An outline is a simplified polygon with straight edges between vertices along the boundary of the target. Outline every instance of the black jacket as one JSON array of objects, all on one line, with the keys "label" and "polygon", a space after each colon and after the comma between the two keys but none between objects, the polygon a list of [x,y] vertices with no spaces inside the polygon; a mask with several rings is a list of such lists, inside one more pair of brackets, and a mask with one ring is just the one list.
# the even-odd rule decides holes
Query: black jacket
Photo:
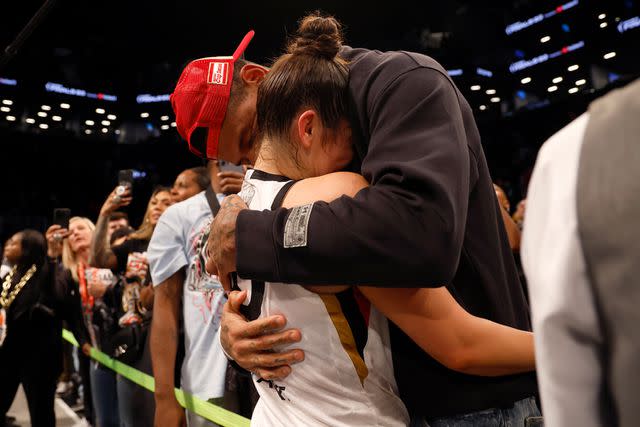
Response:
[{"label": "black jacket", "polygon": [[[524,330],[530,330],[528,307],[519,281],[471,108],[442,67],[434,60],[423,55],[406,52],[381,52],[345,47],[340,54],[349,62],[350,74],[349,86],[356,151],[361,162],[361,174],[372,184],[352,198],[343,197],[331,203],[315,202],[309,221],[307,246],[287,249],[283,243],[288,210],[240,212],[237,225],[237,269],[239,276],[256,280],[308,284],[360,284],[394,287],[435,287],[446,285],[458,302],[472,314]],[[450,371],[425,354],[400,330],[392,327],[392,341],[396,378],[404,401],[413,412],[431,416],[442,416],[510,405],[515,401],[537,393],[534,374],[495,378],[472,377]]]},{"label": "black jacket", "polygon": [[17,296],[7,311],[7,337],[0,351],[0,360],[16,360],[20,362],[36,361],[49,365],[51,369],[59,371],[62,367],[62,320],[66,321],[80,345],[89,342],[87,330],[83,321],[81,303],[78,287],[72,279],[70,273],[59,266],[57,260],[49,259],[37,271]]}]

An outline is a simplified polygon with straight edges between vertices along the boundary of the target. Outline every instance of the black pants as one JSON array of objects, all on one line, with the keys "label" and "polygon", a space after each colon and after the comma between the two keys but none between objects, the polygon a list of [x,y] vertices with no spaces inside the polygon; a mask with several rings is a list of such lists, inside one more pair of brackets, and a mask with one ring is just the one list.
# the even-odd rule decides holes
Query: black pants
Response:
[{"label": "black pants", "polygon": [[43,354],[41,360],[36,364],[20,362],[15,358],[11,358],[14,364],[3,365],[0,371],[0,426],[4,427],[6,420],[6,414],[11,406],[20,384],[22,384],[26,396],[32,427],[55,427],[54,401],[57,378],[60,371],[54,366],[46,359],[48,355]]},{"label": "black pants", "polygon": [[90,372],[91,366],[91,359],[78,349],[79,373],[83,387],[83,395],[84,415],[91,425],[95,425],[95,421],[93,403]]}]

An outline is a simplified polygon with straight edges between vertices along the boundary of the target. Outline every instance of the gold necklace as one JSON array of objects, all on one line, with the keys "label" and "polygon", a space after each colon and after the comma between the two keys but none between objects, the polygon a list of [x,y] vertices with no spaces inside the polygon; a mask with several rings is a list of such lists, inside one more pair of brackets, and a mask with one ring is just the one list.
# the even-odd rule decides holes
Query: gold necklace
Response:
[{"label": "gold necklace", "polygon": [[18,294],[31,278],[37,269],[34,263],[22,277],[10,293],[9,290],[11,286],[12,279],[15,273],[16,273],[17,267],[14,267],[8,275],[5,278],[0,296],[0,306],[5,309],[9,308],[9,307],[15,299]]}]

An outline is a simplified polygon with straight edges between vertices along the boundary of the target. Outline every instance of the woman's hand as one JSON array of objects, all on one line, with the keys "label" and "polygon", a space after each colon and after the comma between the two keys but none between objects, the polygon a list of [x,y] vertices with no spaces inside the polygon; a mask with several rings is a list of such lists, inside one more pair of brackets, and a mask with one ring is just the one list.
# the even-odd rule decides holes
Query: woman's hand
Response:
[{"label": "woman's hand", "polygon": [[63,239],[69,236],[70,232],[59,225],[51,225],[47,230],[45,234],[47,242],[47,255],[51,258],[58,258],[62,253],[63,243]]},{"label": "woman's hand", "polygon": [[129,186],[125,186],[119,185],[111,192],[105,201],[102,207],[100,212],[100,216],[108,216],[115,211],[120,208],[126,206],[130,204],[132,200],[131,189]]},{"label": "woman's hand", "polygon": [[133,252],[129,254],[125,275],[126,279],[136,278],[141,284],[146,280],[149,268],[148,261],[145,254],[137,252]]},{"label": "woman's hand", "polygon": [[[96,298],[102,298],[111,284],[105,281],[101,274],[104,271],[91,267],[90,267],[85,270],[85,274],[87,281],[87,289],[90,295]],[[111,274],[111,270],[103,270],[107,273]]]}]

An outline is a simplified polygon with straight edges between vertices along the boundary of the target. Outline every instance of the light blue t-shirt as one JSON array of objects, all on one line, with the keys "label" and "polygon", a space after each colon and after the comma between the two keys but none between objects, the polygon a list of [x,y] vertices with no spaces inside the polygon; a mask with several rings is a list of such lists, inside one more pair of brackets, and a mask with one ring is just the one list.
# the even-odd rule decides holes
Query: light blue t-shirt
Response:
[{"label": "light blue t-shirt", "polygon": [[223,396],[227,360],[220,346],[217,335],[223,306],[225,302],[224,291],[219,281],[205,272],[205,247],[208,237],[212,216],[205,194],[201,192],[193,197],[169,207],[160,218],[152,236],[147,252],[153,284],[158,285],[182,268],[186,266],[186,278],[183,288],[183,312],[185,339],[185,357],[181,370],[181,385],[184,390],[206,400]]}]

